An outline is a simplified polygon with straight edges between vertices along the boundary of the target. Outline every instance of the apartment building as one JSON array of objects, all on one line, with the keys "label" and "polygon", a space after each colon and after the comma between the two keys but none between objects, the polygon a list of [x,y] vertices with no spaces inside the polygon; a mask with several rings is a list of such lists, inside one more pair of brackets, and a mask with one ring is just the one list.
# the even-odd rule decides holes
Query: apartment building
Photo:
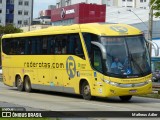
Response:
[{"label": "apartment building", "polygon": [[33,0],[0,0],[0,25],[4,25],[5,26],[7,24],[13,24],[17,27],[25,26],[26,25],[30,24],[33,18]]},{"label": "apartment building", "polygon": [[125,7],[134,8],[142,8],[147,9],[148,8],[149,0],[107,0],[106,5],[109,6]]},{"label": "apartment building", "polygon": [[75,4],[80,3],[84,3],[82,2],[86,3],[90,4],[88,3],[97,4],[106,4],[108,6],[124,7],[137,8],[142,8],[147,9],[148,7],[149,0],[56,0],[56,4],[57,8],[58,8],[66,6]]},{"label": "apartment building", "polygon": [[104,0],[56,0],[56,7],[58,8],[71,5],[80,3],[84,3],[91,4],[89,3],[96,4],[103,4],[103,1],[106,1]]}]

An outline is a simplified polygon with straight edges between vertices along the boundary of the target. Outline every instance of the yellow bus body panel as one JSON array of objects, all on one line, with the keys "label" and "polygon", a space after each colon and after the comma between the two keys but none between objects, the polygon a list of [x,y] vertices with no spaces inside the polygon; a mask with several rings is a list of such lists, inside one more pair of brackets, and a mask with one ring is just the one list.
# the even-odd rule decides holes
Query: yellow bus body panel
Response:
[{"label": "yellow bus body panel", "polygon": [[[103,79],[109,80],[110,81],[119,83],[124,84],[142,83],[151,79],[151,75],[146,76],[139,78],[130,78],[126,79],[109,77],[102,74],[92,69],[89,59],[87,51],[85,45],[82,34],[83,32],[87,32],[102,36],[124,36],[139,35],[143,33],[141,31],[131,26],[123,24],[105,24],[91,23],[93,24],[88,24],[74,25],[66,26],[50,27],[46,29],[39,30],[23,33],[3,35],[2,40],[6,38],[14,38],[34,36],[53,35],[60,34],[79,33],[81,40],[84,53],[85,59],[79,57],[74,55],[34,55],[7,55],[2,52],[2,59],[3,77],[3,81],[5,85],[11,86],[15,86],[15,79],[16,75],[20,75],[23,80],[26,75],[30,77],[32,87],[39,89],[58,91],[63,92],[67,92],[76,94],[80,94],[80,80],[87,80],[90,86],[91,92],[93,96],[107,97],[112,96],[135,95],[140,94],[146,94],[152,92],[152,83],[149,83],[143,86],[139,87],[122,88],[110,85],[104,82]],[[70,79],[67,73],[66,68],[66,62],[69,56],[72,56],[75,62],[76,68],[76,72],[74,78]]]}]

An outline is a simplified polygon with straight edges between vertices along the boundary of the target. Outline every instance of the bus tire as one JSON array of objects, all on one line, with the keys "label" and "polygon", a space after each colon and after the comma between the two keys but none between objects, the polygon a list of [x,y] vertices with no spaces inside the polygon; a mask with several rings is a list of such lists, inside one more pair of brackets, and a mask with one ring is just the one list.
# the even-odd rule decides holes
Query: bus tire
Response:
[{"label": "bus tire", "polygon": [[87,81],[84,81],[82,85],[81,90],[82,95],[85,100],[91,100],[92,96],[91,95],[90,87]]},{"label": "bus tire", "polygon": [[32,91],[30,79],[27,75],[24,79],[25,83],[24,81],[24,87],[26,92],[31,92]]},{"label": "bus tire", "polygon": [[16,84],[18,91],[24,91],[24,85],[22,80],[20,76],[18,75],[16,78]]},{"label": "bus tire", "polygon": [[125,96],[119,96],[122,101],[126,102],[130,100],[131,100],[132,96],[133,95],[129,95]]}]

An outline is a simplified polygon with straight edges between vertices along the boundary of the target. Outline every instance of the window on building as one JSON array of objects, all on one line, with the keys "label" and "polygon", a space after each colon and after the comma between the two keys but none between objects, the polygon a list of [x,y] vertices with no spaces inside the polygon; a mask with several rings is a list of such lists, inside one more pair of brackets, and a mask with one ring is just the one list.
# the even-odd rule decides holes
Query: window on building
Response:
[{"label": "window on building", "polygon": [[56,4],[57,8],[60,8],[60,2]]},{"label": "window on building", "polygon": [[28,25],[28,20],[24,20],[24,25]]},{"label": "window on building", "polygon": [[14,4],[14,0],[10,0],[10,4]]},{"label": "window on building", "polygon": [[10,10],[8,8],[6,11],[6,14],[9,14],[10,12]]},{"label": "window on building", "polygon": [[126,0],[121,0],[124,1]]},{"label": "window on building", "polygon": [[65,6],[67,6],[71,5],[71,0],[66,0],[65,3],[66,3]]},{"label": "window on building", "polygon": [[146,2],[146,0],[143,1]]},{"label": "window on building", "polygon": [[22,10],[19,10],[18,13],[18,15],[22,15]]},{"label": "window on building", "polygon": [[140,2],[143,2],[143,0],[140,0]]},{"label": "window on building", "polygon": [[7,0],[7,4],[10,4],[10,0]]},{"label": "window on building", "polygon": [[23,1],[21,0],[19,0],[19,5],[23,5]]},{"label": "window on building", "polygon": [[0,0],[0,4],[2,4],[2,0]]},{"label": "window on building", "polygon": [[132,0],[128,0],[126,1],[132,2]]},{"label": "window on building", "polygon": [[0,9],[0,15],[2,13],[2,9]]},{"label": "window on building", "polygon": [[28,11],[24,11],[24,15],[28,15],[29,12]]},{"label": "window on building", "polygon": [[14,14],[14,10],[10,10],[10,14]]},{"label": "window on building", "polygon": [[20,26],[22,24],[22,20],[19,20],[18,23]]},{"label": "window on building", "polygon": [[25,6],[29,6],[29,1],[25,1],[24,4]]},{"label": "window on building", "polygon": [[1,24],[1,20],[0,18],[0,22]]}]

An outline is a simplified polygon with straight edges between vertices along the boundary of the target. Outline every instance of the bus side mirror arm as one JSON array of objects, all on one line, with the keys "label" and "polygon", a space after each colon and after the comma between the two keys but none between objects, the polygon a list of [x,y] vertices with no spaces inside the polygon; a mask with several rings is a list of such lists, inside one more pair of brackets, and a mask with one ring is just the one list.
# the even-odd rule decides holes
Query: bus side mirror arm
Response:
[{"label": "bus side mirror arm", "polygon": [[155,42],[147,40],[145,41],[147,42],[154,47],[155,52],[155,56],[158,56],[159,54],[159,47],[158,46]]},{"label": "bus side mirror arm", "polygon": [[104,46],[100,43],[98,42],[94,42],[92,41],[91,43],[99,48],[100,48],[102,55],[103,60],[106,60],[107,56],[106,57],[107,53],[106,55],[106,50]]}]

